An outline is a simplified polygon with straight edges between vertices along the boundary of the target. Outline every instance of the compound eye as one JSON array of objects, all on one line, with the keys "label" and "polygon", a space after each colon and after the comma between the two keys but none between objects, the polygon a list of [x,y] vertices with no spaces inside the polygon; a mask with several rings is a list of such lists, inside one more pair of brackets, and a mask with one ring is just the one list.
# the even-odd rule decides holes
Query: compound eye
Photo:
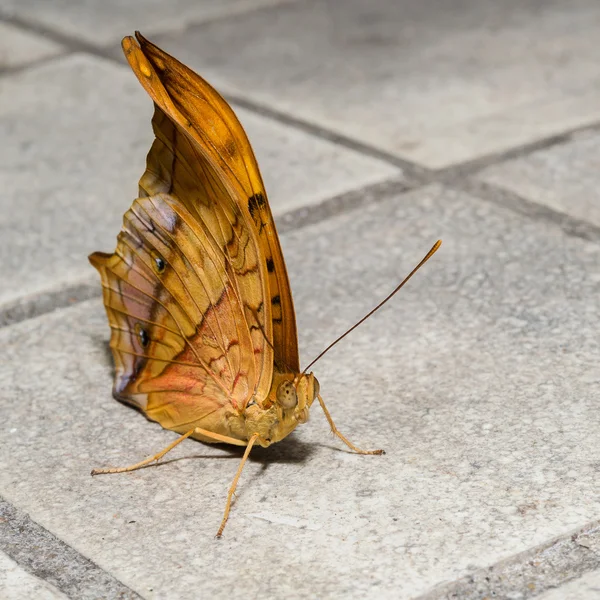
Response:
[{"label": "compound eye", "polygon": [[276,397],[278,405],[285,409],[291,409],[297,407],[298,399],[296,390],[292,382],[288,380],[282,382],[279,386],[277,390]]}]

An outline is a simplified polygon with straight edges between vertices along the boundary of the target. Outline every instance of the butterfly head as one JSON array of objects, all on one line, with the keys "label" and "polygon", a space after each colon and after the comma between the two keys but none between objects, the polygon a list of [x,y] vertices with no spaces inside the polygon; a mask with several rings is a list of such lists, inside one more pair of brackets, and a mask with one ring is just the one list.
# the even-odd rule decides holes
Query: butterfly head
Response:
[{"label": "butterfly head", "polygon": [[[284,438],[300,424],[305,423],[309,417],[309,409],[319,392],[319,384],[313,374],[279,374],[275,376],[269,400],[269,407],[263,410],[259,419],[262,427],[256,429],[261,432],[261,445],[267,446]],[[251,426],[248,422],[250,428],[257,426],[255,421]]]},{"label": "butterfly head", "polygon": [[286,378],[278,384],[276,392],[276,403],[284,414],[291,412],[291,415],[299,424],[304,423],[308,420],[309,408],[319,392],[319,383],[311,372],[310,374],[298,374],[292,379]]}]

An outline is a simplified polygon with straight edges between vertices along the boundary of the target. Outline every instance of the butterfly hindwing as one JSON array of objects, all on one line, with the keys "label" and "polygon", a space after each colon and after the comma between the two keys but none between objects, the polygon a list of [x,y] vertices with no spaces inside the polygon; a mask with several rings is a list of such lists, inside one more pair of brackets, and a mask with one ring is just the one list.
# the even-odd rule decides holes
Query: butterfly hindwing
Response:
[{"label": "butterfly hindwing", "polygon": [[102,275],[105,304],[112,330],[111,345],[116,364],[115,396],[139,407],[151,418],[172,429],[185,428],[191,422],[203,427],[202,420],[220,408],[230,405],[235,409],[244,406],[252,395],[256,384],[253,341],[244,319],[244,304],[233,283],[235,275],[224,255],[207,237],[198,222],[176,198],[164,194],[137,199],[125,216],[116,251],[113,255],[95,253],[90,259]]}]

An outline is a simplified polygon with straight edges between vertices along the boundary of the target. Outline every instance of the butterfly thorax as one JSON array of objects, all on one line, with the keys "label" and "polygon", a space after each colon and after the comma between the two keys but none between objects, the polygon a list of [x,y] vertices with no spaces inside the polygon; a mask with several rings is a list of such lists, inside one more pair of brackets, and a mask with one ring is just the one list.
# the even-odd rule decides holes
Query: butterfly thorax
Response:
[{"label": "butterfly thorax", "polygon": [[250,439],[254,434],[259,433],[258,443],[264,447],[281,440],[291,433],[298,425],[307,422],[309,415],[309,409],[319,391],[319,385],[312,373],[307,375],[274,372],[270,394],[261,403],[256,400],[251,401],[241,415],[238,427],[243,427],[246,439]]}]

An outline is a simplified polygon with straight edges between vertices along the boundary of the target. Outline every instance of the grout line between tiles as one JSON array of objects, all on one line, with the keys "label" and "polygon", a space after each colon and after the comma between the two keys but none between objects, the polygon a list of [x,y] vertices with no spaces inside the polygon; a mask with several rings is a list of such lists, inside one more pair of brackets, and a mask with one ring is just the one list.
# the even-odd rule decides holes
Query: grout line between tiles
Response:
[{"label": "grout line between tiles", "polygon": [[404,177],[395,177],[354,189],[326,199],[316,205],[304,206],[287,212],[276,218],[277,230],[281,234],[305,228],[327,220],[365,205],[377,203],[385,200],[393,194],[401,194],[415,188]]},{"label": "grout line between tiles", "polygon": [[[78,52],[84,52],[92,55],[110,59],[114,62],[115,59],[110,54],[108,50],[102,47],[91,44],[35,22],[6,12],[0,7],[0,20],[8,24],[22,29],[54,42],[62,46],[66,51],[61,56],[71,53]],[[41,61],[35,61],[19,67],[15,67],[14,71],[21,71],[39,63]],[[49,58],[57,58],[55,56]]]},{"label": "grout line between tiles", "polygon": [[17,299],[0,307],[0,328],[18,323],[53,311],[57,309],[66,307],[101,295],[101,288],[90,281],[73,284],[54,290],[45,290],[24,298]]},{"label": "grout line between tiles", "polygon": [[287,113],[264,105],[233,93],[225,93],[226,99],[254,113],[280,123],[303,131],[307,133],[364,155],[378,159],[391,165],[402,169],[406,177],[422,183],[426,182],[434,176],[434,172],[417,164],[359,141],[351,137],[328,129],[300,118],[295,117]]},{"label": "grout line between tiles", "polygon": [[585,125],[572,128],[560,133],[546,137],[502,151],[484,155],[472,160],[431,172],[431,176],[439,182],[458,179],[471,176],[490,166],[495,166],[513,160],[527,156],[537,151],[547,149],[570,141],[575,135],[587,131],[600,131],[600,122],[592,122]]},{"label": "grout line between tiles", "polygon": [[52,584],[69,597],[84,600],[90,600],[100,598],[117,598],[121,600],[132,600],[142,598],[138,594],[31,519],[26,513],[0,497],[0,549],[29,573]]},{"label": "grout line between tiles", "polygon": [[574,217],[528,199],[512,191],[479,180],[467,178],[461,181],[447,182],[447,186],[467,193],[481,200],[494,203],[536,221],[557,226],[568,236],[579,238],[596,243],[600,243],[600,227],[592,223]]},{"label": "grout line between tiles", "polygon": [[530,549],[487,567],[479,569],[455,581],[440,585],[412,600],[480,600],[484,598],[494,598],[500,599],[518,598],[522,600],[533,598],[549,590],[560,586],[600,567],[600,521],[595,521],[572,532]]},{"label": "grout line between tiles", "polygon": [[11,66],[1,67],[0,65],[0,78],[4,76],[8,76],[26,71],[32,67],[36,67],[51,63],[58,59],[64,58],[70,55],[72,53],[67,49],[62,49],[61,51],[36,59],[23,63]]}]

